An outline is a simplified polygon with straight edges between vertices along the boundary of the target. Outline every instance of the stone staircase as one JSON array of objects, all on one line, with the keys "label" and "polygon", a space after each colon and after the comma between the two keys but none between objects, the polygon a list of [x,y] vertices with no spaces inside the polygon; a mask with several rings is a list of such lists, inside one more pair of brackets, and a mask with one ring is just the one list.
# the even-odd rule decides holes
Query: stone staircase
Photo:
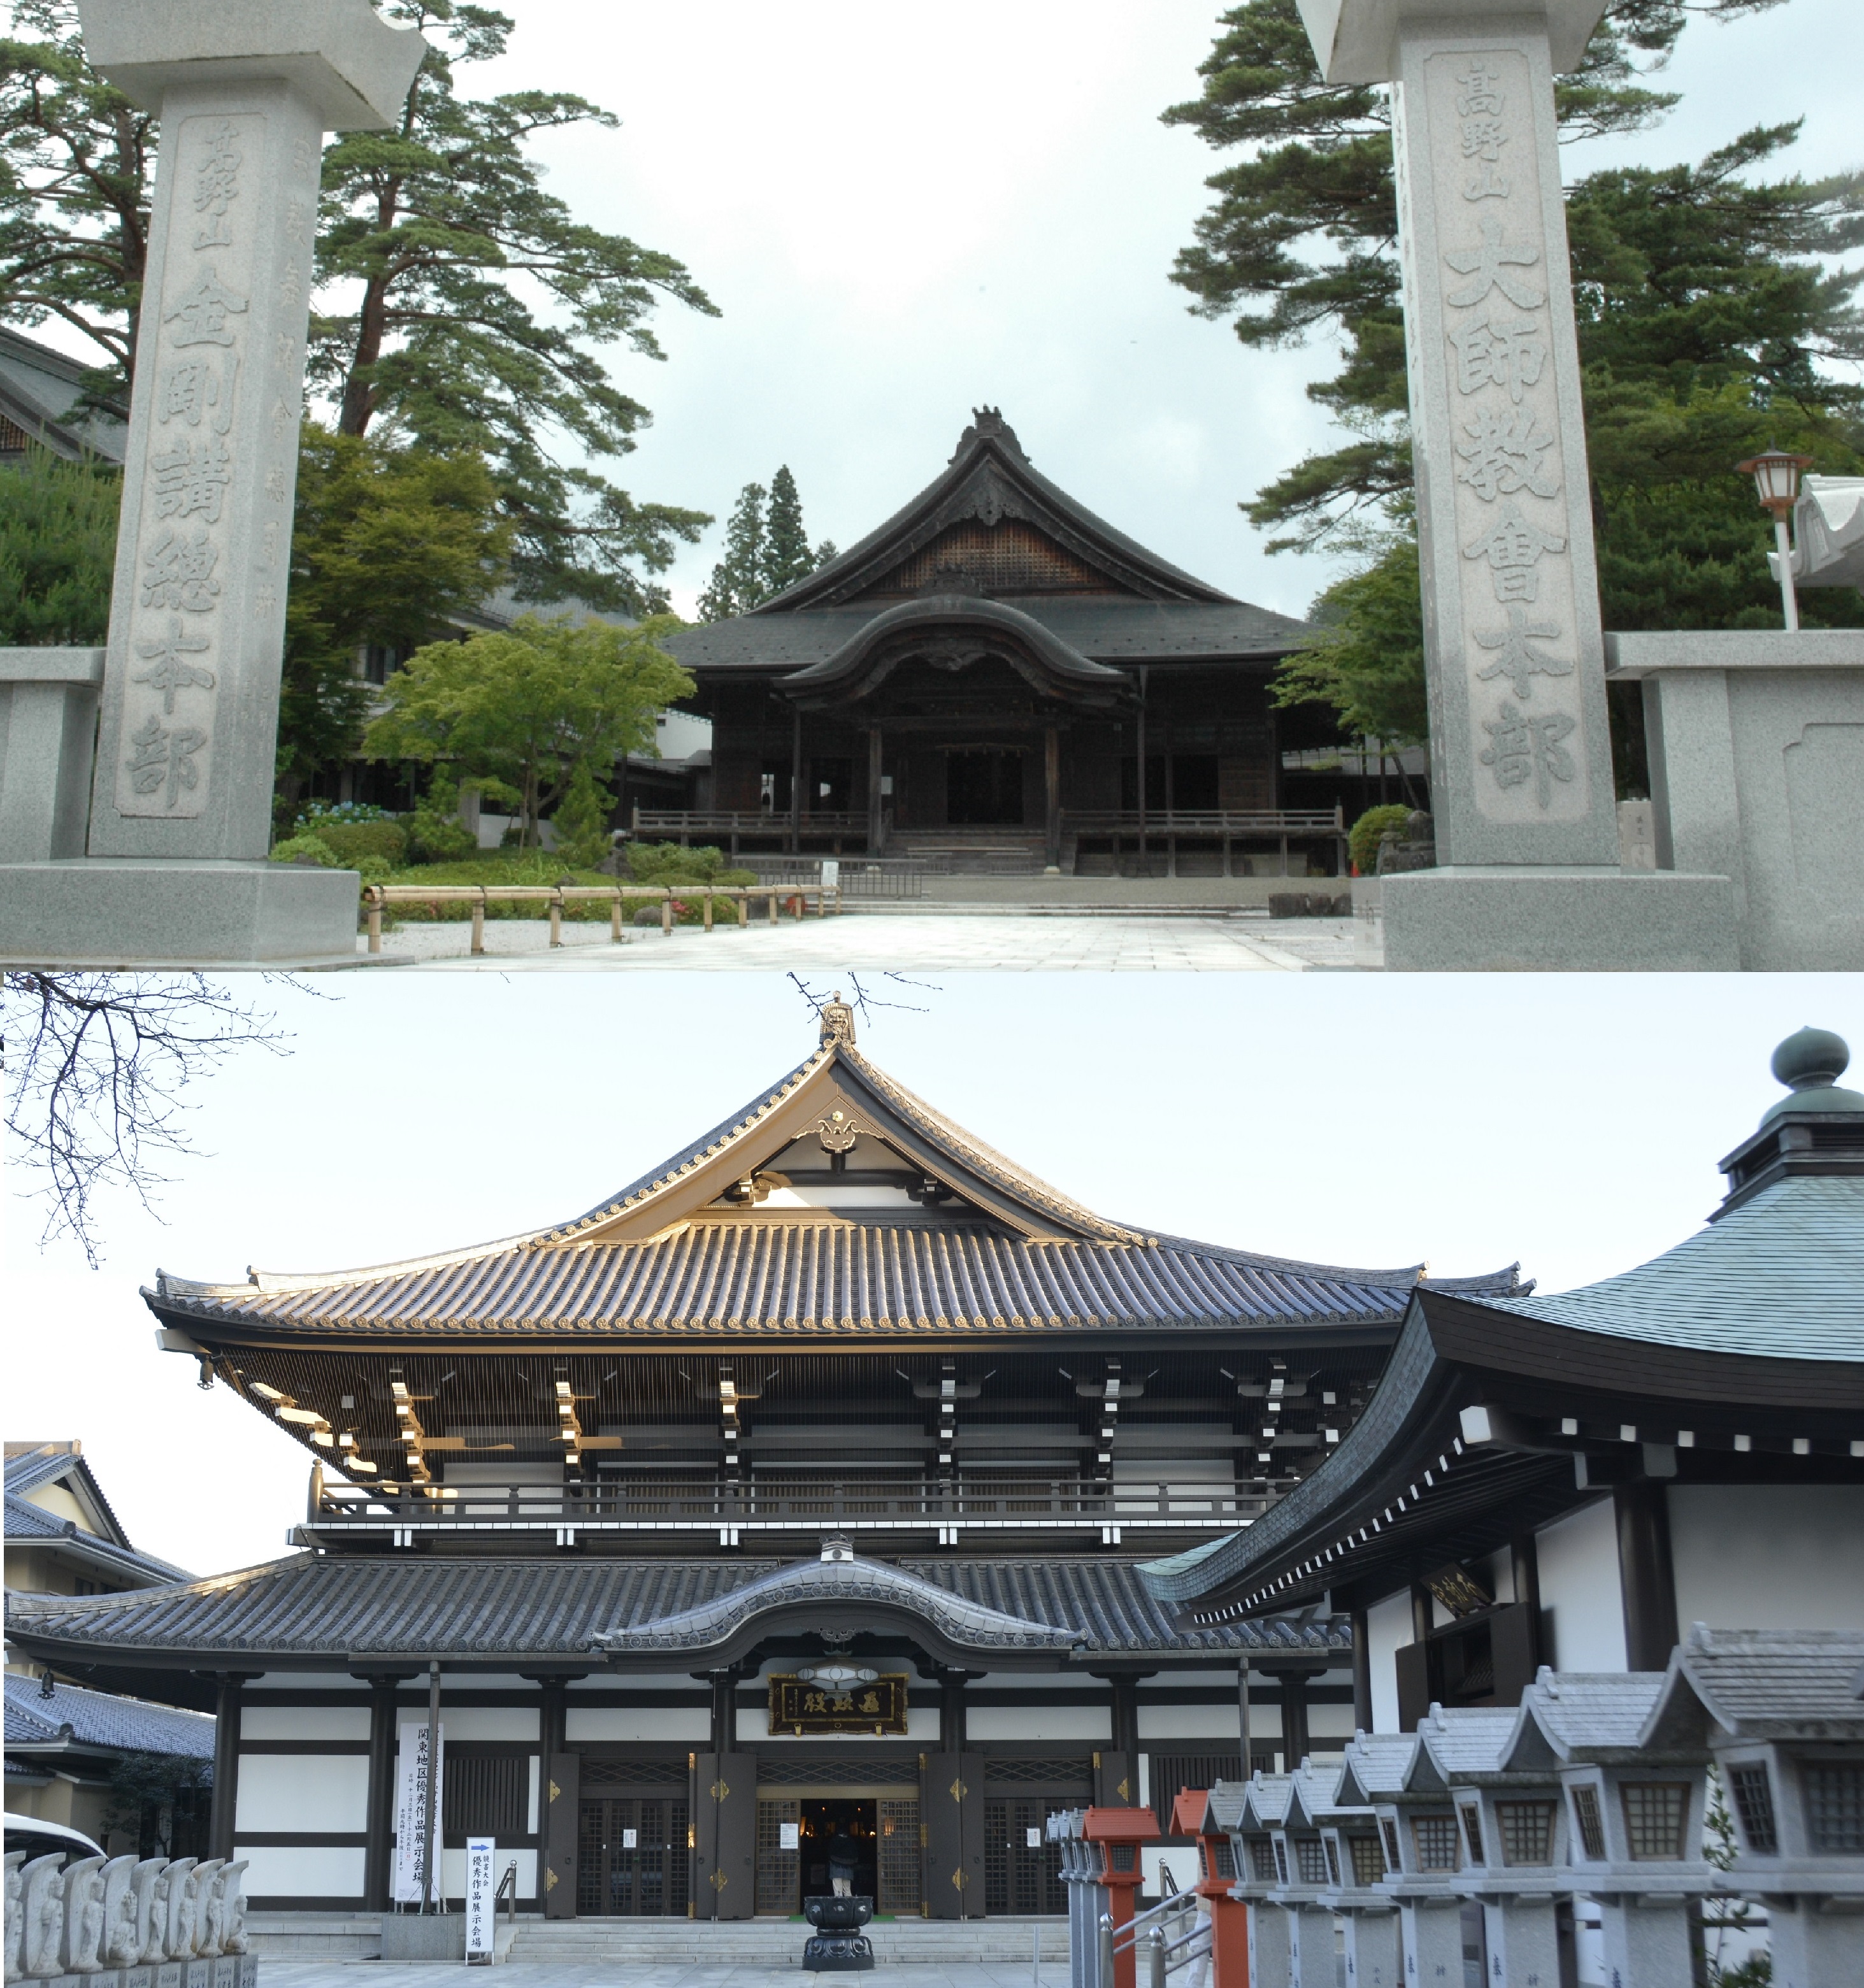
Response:
[{"label": "stone staircase", "polygon": [[[884,854],[889,857],[926,859],[942,874],[959,875],[1033,876],[1042,874],[1044,866],[1044,837],[1040,827],[957,827],[916,830],[894,830],[889,834]],[[1074,859],[1073,837],[1065,838],[1061,866],[1064,874],[1071,871]]]},{"label": "stone staircase", "polygon": [[[677,1965],[798,1966],[810,1928],[800,1919],[764,1918],[736,1922],[704,1922],[681,1919],[581,1919],[554,1922],[522,1916],[508,1958],[514,1963]],[[881,1965],[1031,1964],[1038,1929],[1044,1964],[1065,1966],[1068,1955],[1067,1920],[1060,1917],[1005,1917],[958,1922],[917,1919],[875,1920],[866,1929]]]}]

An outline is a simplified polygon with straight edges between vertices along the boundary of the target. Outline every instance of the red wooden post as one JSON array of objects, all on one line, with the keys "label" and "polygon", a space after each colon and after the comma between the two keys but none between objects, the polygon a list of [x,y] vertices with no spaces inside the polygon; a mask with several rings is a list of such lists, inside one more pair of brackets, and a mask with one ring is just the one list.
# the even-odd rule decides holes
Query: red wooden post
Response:
[{"label": "red wooden post", "polygon": [[1249,1988],[1247,1905],[1230,1895],[1236,1875],[1231,1838],[1209,1816],[1207,1790],[1183,1790],[1178,1794],[1172,1814],[1172,1834],[1198,1838],[1201,1877],[1194,1890],[1206,1902],[1211,1916],[1212,1958],[1210,1988]]},{"label": "red wooden post", "polygon": [[1161,1832],[1151,1808],[1089,1807],[1086,1812],[1084,1835],[1100,1845],[1101,1873],[1098,1881],[1106,1893],[1103,1909],[1111,1920],[1116,1946],[1113,1988],[1136,1988],[1136,1954],[1132,1945],[1119,1949],[1120,1936],[1133,1918],[1135,1896],[1142,1882],[1140,1846],[1156,1841]]}]

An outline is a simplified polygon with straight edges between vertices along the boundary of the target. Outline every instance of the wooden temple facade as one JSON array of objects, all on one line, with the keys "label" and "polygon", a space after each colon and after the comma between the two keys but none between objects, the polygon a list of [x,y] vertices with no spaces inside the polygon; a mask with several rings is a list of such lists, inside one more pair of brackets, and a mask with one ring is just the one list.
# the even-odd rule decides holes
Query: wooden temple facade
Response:
[{"label": "wooden temple facade", "polygon": [[1187,1625],[1244,1625],[1308,1604],[1346,1612],[1357,1625],[1371,1731],[1415,1731],[1430,1707],[1515,1706],[1543,1664],[1566,1672],[1663,1672],[1693,1622],[1715,1631],[1864,1631],[1864,1094],[1839,1087],[1846,1046],[1829,1032],[1807,1029],[1779,1046],[1772,1068],[1791,1090],[1720,1163],[1728,1192],[1703,1229],[1646,1265],[1568,1293],[1416,1292],[1370,1412],[1328,1460],[1258,1525],[1148,1566],[1143,1581]]},{"label": "wooden temple facade", "polygon": [[[1282,1506],[1361,1423],[1422,1270],[1350,1270],[1186,1241],[1100,1217],[966,1134],[862,1056],[837,1002],[808,1060],[724,1123],[584,1215],[543,1232],[409,1263],[218,1284],[162,1275],[146,1293],[164,1347],[303,1442],[311,1483],[288,1557],[244,1572],[111,1595],[9,1597],[14,1647],[75,1682],[219,1712],[214,1852],[251,1859],[247,1889],[259,1909],[381,1909],[390,1895],[398,1731],[438,1692],[445,1747],[444,1888],[459,1895],[466,1836],[489,1833],[517,1865],[520,1908],[554,1915],[789,1914],[822,1882],[820,1844],[839,1826],[861,1845],[860,1883],[884,1912],[956,1917],[1064,1909],[1047,1813],[1088,1802],[1155,1802],[1240,1770],[1241,1689],[1258,1765],[1344,1743],[1358,1723],[1351,1621],[1328,1608],[1191,1626],[1144,1584],[1138,1564],[1213,1543]],[[1443,1290],[1467,1299],[1518,1292],[1513,1270]]]},{"label": "wooden temple facade", "polygon": [[714,724],[710,806],[701,811],[639,813],[636,833],[728,841],[733,849],[993,857],[1081,874],[1338,874],[1341,793],[1307,775],[1284,778],[1283,746],[1332,738],[1311,711],[1277,712],[1268,695],[1274,668],[1308,633],[1304,624],[1229,597],[1118,532],[1037,472],[996,410],[981,409],[940,476],[860,543],[748,615],[682,634],[672,645],[698,681],[699,705]]}]

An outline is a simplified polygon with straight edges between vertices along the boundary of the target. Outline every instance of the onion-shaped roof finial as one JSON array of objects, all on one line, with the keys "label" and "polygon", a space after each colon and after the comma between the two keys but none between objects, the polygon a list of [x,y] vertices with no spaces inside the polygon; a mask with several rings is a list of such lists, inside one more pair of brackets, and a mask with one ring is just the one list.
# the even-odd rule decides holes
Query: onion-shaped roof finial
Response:
[{"label": "onion-shaped roof finial", "polygon": [[1771,1067],[1776,1080],[1788,1086],[1791,1094],[1777,1101],[1762,1117],[1762,1127],[1782,1114],[1812,1113],[1864,1114],[1864,1094],[1838,1087],[1836,1079],[1845,1072],[1849,1060],[1849,1045],[1834,1032],[1808,1026],[1782,1041],[1774,1051]]}]

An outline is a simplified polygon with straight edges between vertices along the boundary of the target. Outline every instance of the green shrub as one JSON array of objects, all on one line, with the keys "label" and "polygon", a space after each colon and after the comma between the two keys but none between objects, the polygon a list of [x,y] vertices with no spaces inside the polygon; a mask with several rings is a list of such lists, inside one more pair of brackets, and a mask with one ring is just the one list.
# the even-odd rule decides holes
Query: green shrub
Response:
[{"label": "green shrub", "polygon": [[757,881],[755,871],[727,867],[722,851],[713,846],[685,847],[675,844],[654,844],[631,843],[625,846],[631,878],[634,883],[671,888],[708,883],[719,884],[749,884]]},{"label": "green shrub", "polygon": [[1348,837],[1350,855],[1358,874],[1370,877],[1375,871],[1379,841],[1390,830],[1402,833],[1412,810],[1405,805],[1392,803],[1376,806],[1366,811],[1353,824]]},{"label": "green shrub", "polygon": [[614,798],[597,783],[587,759],[578,762],[565,794],[553,818],[558,856],[572,868],[596,868],[612,854],[613,840],[609,823]]},{"label": "green shrub", "polygon": [[318,836],[301,833],[277,843],[269,854],[270,861],[287,864],[313,864],[320,867],[343,867],[336,854]]},{"label": "green shrub", "polygon": [[326,817],[305,824],[299,833],[313,835],[333,854],[342,867],[357,867],[367,858],[379,859],[391,870],[405,860],[408,837],[401,823],[389,819],[345,822]]},{"label": "green shrub", "polygon": [[409,854],[422,863],[455,862],[469,859],[478,852],[477,835],[458,816],[458,787],[452,776],[443,769],[436,770],[426,796],[408,819]]}]

